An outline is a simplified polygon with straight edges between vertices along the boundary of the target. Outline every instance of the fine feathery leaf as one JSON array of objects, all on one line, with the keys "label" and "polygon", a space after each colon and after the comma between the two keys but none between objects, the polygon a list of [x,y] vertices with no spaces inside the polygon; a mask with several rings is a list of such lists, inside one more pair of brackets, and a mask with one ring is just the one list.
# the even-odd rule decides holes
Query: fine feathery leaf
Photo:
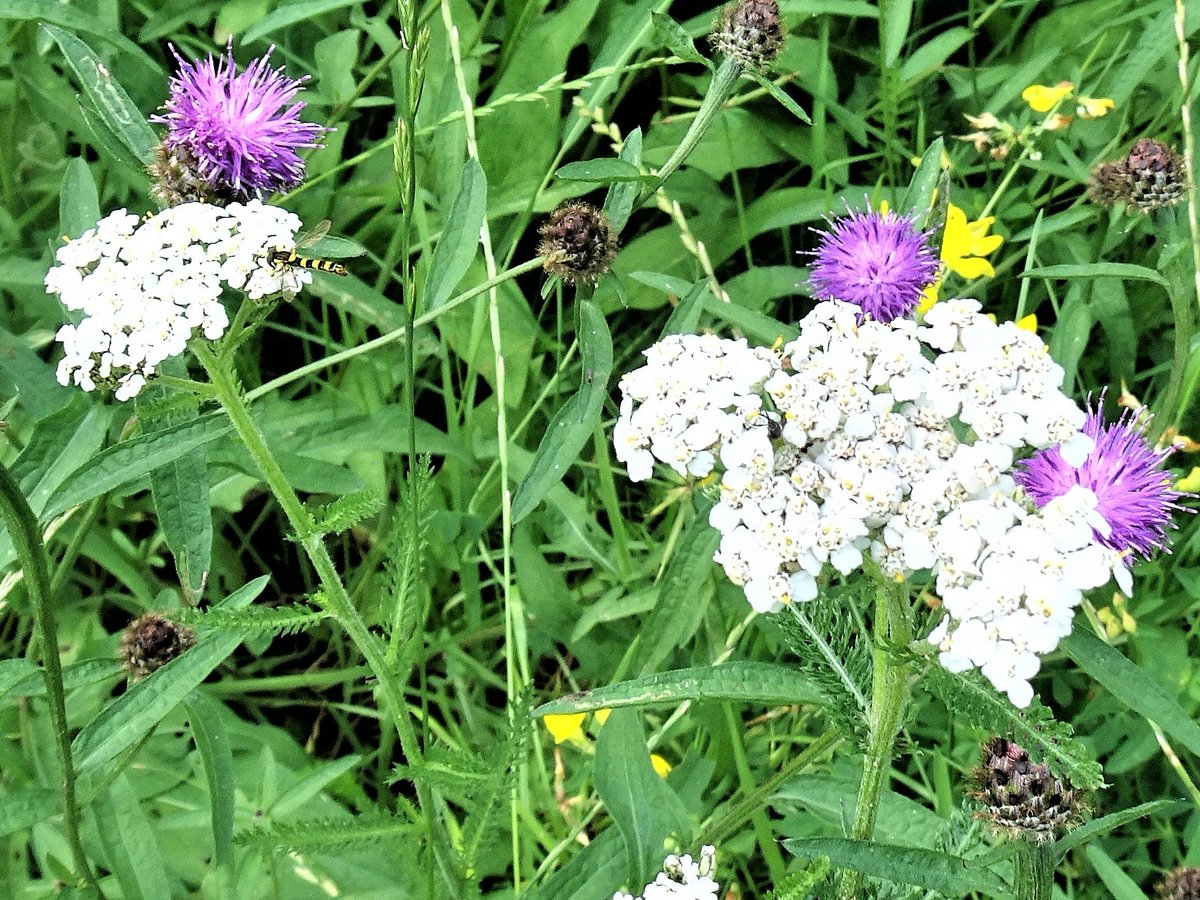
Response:
[{"label": "fine feathery leaf", "polygon": [[420,623],[424,616],[420,588],[423,582],[425,557],[432,512],[430,505],[432,475],[427,457],[422,457],[411,471],[399,495],[393,520],[395,531],[386,565],[387,577],[384,597],[385,611],[390,611],[390,629],[389,660],[398,660],[406,650],[416,646],[421,632]]},{"label": "fine feathery leaf", "polygon": [[1052,714],[1035,696],[1029,707],[1023,710],[1016,708],[977,673],[963,674],[950,673],[941,666],[932,665],[923,682],[927,689],[939,697],[954,714],[973,726],[992,734],[1009,736],[1028,752],[1035,762],[1044,762],[1055,777],[1068,780],[1076,789],[1094,790],[1103,786],[1102,770],[1082,742],[1075,738],[1073,729],[1069,724],[1056,721]]},{"label": "fine feathery leaf", "polygon": [[254,631],[278,636],[295,634],[312,628],[329,618],[330,614],[324,610],[303,603],[272,607],[257,605],[238,610],[218,608],[201,611],[194,609],[184,609],[173,615],[181,624],[217,630]]},{"label": "fine feathery leaf", "polygon": [[315,532],[319,534],[334,534],[346,531],[366,519],[379,513],[384,505],[384,499],[377,490],[366,489],[341,496],[326,505],[310,506],[309,510],[313,520]]},{"label": "fine feathery leaf", "polygon": [[391,849],[401,848],[410,843],[402,838],[406,833],[415,832],[418,828],[406,818],[386,815],[364,815],[353,819],[317,819],[286,824],[261,825],[235,835],[234,843],[241,846],[253,848],[266,853],[290,853],[303,854],[317,852],[329,852],[335,848],[359,846],[387,841]]}]

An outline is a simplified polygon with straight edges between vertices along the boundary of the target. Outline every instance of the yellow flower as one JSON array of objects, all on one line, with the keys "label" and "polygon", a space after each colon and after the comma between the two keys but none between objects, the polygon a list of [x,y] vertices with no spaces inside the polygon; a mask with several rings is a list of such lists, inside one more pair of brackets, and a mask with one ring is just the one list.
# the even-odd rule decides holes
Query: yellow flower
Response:
[{"label": "yellow flower", "polygon": [[1177,481],[1174,486],[1176,490],[1192,493],[1200,492],[1200,466],[1192,468],[1190,472],[1185,476]]},{"label": "yellow flower", "polygon": [[582,724],[585,717],[585,713],[576,713],[574,714],[549,714],[544,717],[543,721],[557,745],[567,741],[579,741],[583,740]]},{"label": "yellow flower", "polygon": [[1031,85],[1023,91],[1021,96],[1036,112],[1047,112],[1072,92],[1074,86],[1071,82],[1061,81],[1057,85],[1050,87],[1038,84]]},{"label": "yellow flower", "polygon": [[1102,117],[1111,109],[1115,107],[1114,101],[1109,98],[1093,98],[1081,96],[1077,98],[1077,113],[1080,118],[1086,119]]},{"label": "yellow flower", "polygon": [[606,723],[612,712],[611,708],[602,708],[595,711],[594,716],[597,722],[601,727]]},{"label": "yellow flower", "polygon": [[1017,327],[1030,332],[1036,334],[1038,325],[1036,315],[1031,313],[1025,316],[1016,322]]},{"label": "yellow flower", "polygon": [[923,290],[917,309],[917,313],[922,316],[935,305],[939,298],[939,288],[943,279],[939,278]]},{"label": "yellow flower", "polygon": [[968,223],[964,211],[953,204],[949,204],[940,257],[947,268],[966,279],[995,276],[995,270],[986,259],[980,258],[995,251],[1003,242],[1002,236],[986,234],[996,218],[990,216]]},{"label": "yellow flower", "polygon": [[1119,593],[1115,593],[1111,606],[1098,609],[1097,616],[1104,628],[1107,636],[1110,640],[1115,639],[1123,633],[1136,634],[1137,630],[1137,622],[1127,609],[1127,599]]},{"label": "yellow flower", "polygon": [[666,777],[673,768],[672,764],[659,754],[654,753],[649,757],[655,772],[661,777]]}]

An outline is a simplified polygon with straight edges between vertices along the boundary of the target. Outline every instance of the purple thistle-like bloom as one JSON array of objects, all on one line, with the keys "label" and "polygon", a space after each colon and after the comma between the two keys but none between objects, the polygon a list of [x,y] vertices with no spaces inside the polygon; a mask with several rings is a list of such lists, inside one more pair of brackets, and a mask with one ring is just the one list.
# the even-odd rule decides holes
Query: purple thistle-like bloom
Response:
[{"label": "purple thistle-like bloom", "polygon": [[301,89],[306,78],[292,79],[268,65],[273,46],[238,75],[230,44],[218,62],[212,57],[189,64],[172,48],[180,69],[170,82],[170,97],[164,105],[165,114],[151,119],[169,126],[165,144],[170,148],[183,147],[195,159],[199,174],[218,192],[236,197],[251,197],[293,187],[303,178],[305,164],[296,151],[320,146],[319,139],[328,128],[298,119],[304,102],[291,102]]},{"label": "purple thistle-like bloom", "polygon": [[822,300],[837,299],[857,305],[871,318],[884,323],[908,314],[918,306],[923,290],[935,281],[939,265],[938,258],[928,244],[926,235],[917,228],[911,219],[891,213],[851,212],[833,222],[828,231],[821,231],[809,280],[814,297]]},{"label": "purple thistle-like bloom", "polygon": [[1125,409],[1115,423],[1104,425],[1100,409],[1089,409],[1082,431],[1094,440],[1094,446],[1086,459],[1077,469],[1065,460],[1057,447],[1041,450],[1019,463],[1013,479],[1024,488],[1039,507],[1064,494],[1077,484],[1089,489],[1097,496],[1097,511],[1112,528],[1108,535],[1094,534],[1097,542],[1111,549],[1148,559],[1156,549],[1162,549],[1168,527],[1172,527],[1172,512],[1181,508],[1175,501],[1187,494],[1173,489],[1171,474],[1162,469],[1162,463],[1174,448],[1155,450],[1148,441],[1132,410]]}]

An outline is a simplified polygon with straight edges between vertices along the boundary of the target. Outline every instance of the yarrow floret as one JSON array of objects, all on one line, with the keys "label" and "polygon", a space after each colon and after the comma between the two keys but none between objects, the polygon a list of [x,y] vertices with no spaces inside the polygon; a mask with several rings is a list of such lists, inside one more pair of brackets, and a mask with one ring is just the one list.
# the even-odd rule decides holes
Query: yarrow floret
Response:
[{"label": "yarrow floret", "polygon": [[622,891],[614,893],[612,900],[719,900],[720,885],[712,877],[715,873],[715,848],[711,845],[704,845],[697,860],[686,854],[682,856],[669,855],[664,862],[663,869],[651,883],[647,884],[638,897]]},{"label": "yarrow floret", "polygon": [[319,139],[328,129],[299,119],[304,103],[294,101],[306,78],[293,79],[269,65],[273,47],[239,74],[230,45],[218,61],[213,57],[188,63],[172,48],[180,68],[170,83],[170,93],[162,114],[151,119],[167,125],[166,147],[185,149],[202,177],[222,195],[246,198],[289,188],[301,182],[305,164],[297,151],[320,146]]},{"label": "yarrow floret", "polygon": [[222,336],[229,318],[219,298],[226,287],[246,292],[253,300],[284,291],[295,292],[313,276],[305,269],[275,265],[269,259],[272,250],[293,250],[300,221],[293,213],[255,201],[222,207],[204,203],[184,203],[143,219],[120,208],[56,252],[57,263],[44,278],[47,291],[58,295],[66,309],[84,313],[78,324],[65,324],[56,334],[66,353],[57,370],[58,381],[92,391],[102,384],[114,387],[117,400],[128,400],[138,393],[164,360],[181,353],[196,330],[212,341]]},{"label": "yarrow floret", "polygon": [[1064,375],[1036,334],[983,316],[977,300],[948,300],[933,308],[920,326],[910,319],[862,320],[857,306],[837,301],[821,303],[800,323],[800,335],[776,354],[713,337],[673,336],[647,351],[648,365],[625,376],[620,419],[616,425],[617,452],[636,481],[649,476],[655,460],[668,463],[682,477],[720,472],[719,496],[709,520],[722,536],[715,558],[760,613],[817,597],[820,577],[862,569],[867,556],[887,576],[906,577],[924,569],[934,576],[948,616],[929,638],[952,671],[978,668],[1017,705],[1028,705],[1039,660],[1069,632],[1072,613],[1086,591],[1114,578],[1125,588],[1129,578],[1120,551],[1095,539],[1120,526],[1107,520],[1104,487],[1086,480],[1038,506],[1014,480],[1014,460],[1029,450],[1053,452],[1064,466],[1083,466],[1105,435],[1085,428],[1085,413],[1059,390]]}]

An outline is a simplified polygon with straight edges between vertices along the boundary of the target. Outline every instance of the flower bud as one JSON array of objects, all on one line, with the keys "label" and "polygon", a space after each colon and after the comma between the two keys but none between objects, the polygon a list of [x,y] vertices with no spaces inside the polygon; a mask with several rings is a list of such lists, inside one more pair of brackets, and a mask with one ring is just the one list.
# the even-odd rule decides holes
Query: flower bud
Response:
[{"label": "flower bud", "polygon": [[1089,185],[1089,197],[1099,205],[1110,206],[1121,203],[1146,215],[1158,208],[1172,205],[1182,199],[1187,189],[1187,181],[1182,157],[1172,147],[1153,139],[1141,139],[1135,143],[1127,156],[1123,159],[1097,166],[1092,172]]},{"label": "flower bud", "polygon": [[1160,900],[1200,900],[1200,868],[1192,867],[1180,867],[1169,872],[1157,888],[1156,895]]},{"label": "flower bud", "polygon": [[569,284],[584,282],[594,284],[599,277],[607,272],[616,254],[618,245],[617,238],[605,214],[588,203],[573,201],[562,205],[551,213],[549,220],[539,228],[540,241],[536,252],[544,258],[543,268]]},{"label": "flower bud", "polygon": [[157,613],[151,612],[138,617],[124,630],[119,643],[119,654],[123,667],[136,679],[143,678],[177,657],[195,644],[195,632],[189,627],[180,625]]},{"label": "flower bud", "polygon": [[1072,828],[1079,820],[1079,805],[1071,786],[1052,776],[1046,764],[1033,764],[1027,751],[1015,743],[1004,738],[994,738],[984,745],[982,763],[973,773],[976,789],[971,795],[985,806],[977,815],[988,822],[997,833],[1007,834],[1010,838],[1046,845],[1054,840],[1056,830]]},{"label": "flower bud", "polygon": [[182,145],[170,146],[165,142],[161,142],[154,147],[154,160],[146,167],[151,179],[150,196],[163,207],[172,207],[189,202],[212,202],[216,197],[216,192],[205,177],[199,173],[198,164],[188,147]]},{"label": "flower bud", "polygon": [[710,40],[713,47],[729,59],[747,69],[763,70],[768,68],[780,51],[785,32],[776,0],[742,0],[726,10],[716,20]]}]

